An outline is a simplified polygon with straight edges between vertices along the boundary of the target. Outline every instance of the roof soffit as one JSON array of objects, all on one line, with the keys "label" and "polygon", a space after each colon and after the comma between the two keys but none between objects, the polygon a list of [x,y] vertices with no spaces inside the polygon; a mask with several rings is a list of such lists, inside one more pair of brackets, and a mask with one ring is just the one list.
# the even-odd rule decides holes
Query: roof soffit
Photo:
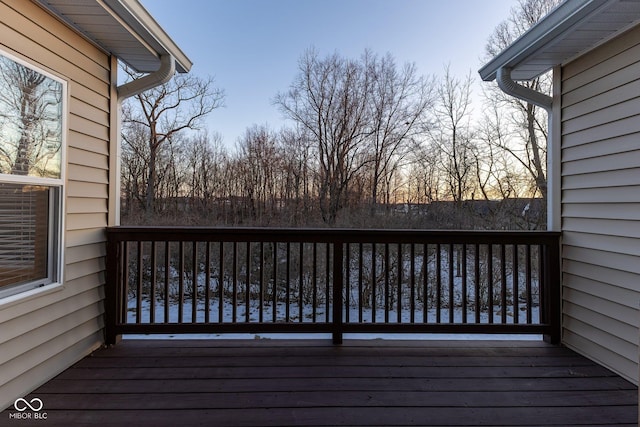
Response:
[{"label": "roof soffit", "polygon": [[155,72],[160,66],[160,56],[168,54],[174,57],[176,61],[176,67],[179,72],[187,72],[191,67],[191,61],[164,31],[137,0],[75,0],[71,2],[67,0],[34,0],[89,40],[107,52],[114,55],[137,71],[142,72]]},{"label": "roof soffit", "polygon": [[544,18],[479,70],[482,79],[488,81],[495,79],[497,70],[502,67],[508,67],[512,69],[511,77],[515,80],[530,80],[542,74],[557,65],[564,64],[607,41],[640,22],[640,1],[634,0],[566,0]]}]

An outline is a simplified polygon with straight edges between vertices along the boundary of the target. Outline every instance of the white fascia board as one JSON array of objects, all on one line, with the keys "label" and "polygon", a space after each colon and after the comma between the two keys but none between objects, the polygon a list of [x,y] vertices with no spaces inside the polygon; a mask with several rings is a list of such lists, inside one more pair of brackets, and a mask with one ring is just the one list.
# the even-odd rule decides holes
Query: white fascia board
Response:
[{"label": "white fascia board", "polygon": [[[594,12],[606,5],[608,0],[567,0],[554,9],[544,18],[526,32],[478,71],[483,81],[494,81],[498,69],[504,67],[515,68],[518,64],[555,39],[572,28]],[[547,71],[557,64],[551,64],[548,69],[543,71]]]}]

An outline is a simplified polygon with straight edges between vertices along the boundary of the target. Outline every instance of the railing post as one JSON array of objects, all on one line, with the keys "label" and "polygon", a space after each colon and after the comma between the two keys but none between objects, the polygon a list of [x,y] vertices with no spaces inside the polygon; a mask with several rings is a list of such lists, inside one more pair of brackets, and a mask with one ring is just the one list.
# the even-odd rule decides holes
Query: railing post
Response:
[{"label": "railing post", "polygon": [[104,308],[105,318],[105,345],[116,345],[121,339],[121,335],[117,334],[116,325],[118,317],[118,289],[121,285],[120,281],[119,266],[119,262],[118,258],[120,254],[119,245],[109,233],[107,233],[107,251],[106,255],[105,292]]},{"label": "railing post", "polygon": [[343,242],[337,242],[333,244],[333,329],[333,344],[342,344],[343,338],[343,280]]},{"label": "railing post", "polygon": [[553,344],[559,344],[561,341],[561,298],[560,244],[559,237],[555,237],[552,242],[544,246],[544,258],[545,272],[544,276],[545,296],[544,306],[546,313],[546,319],[550,326],[550,332],[543,336],[544,341]]}]

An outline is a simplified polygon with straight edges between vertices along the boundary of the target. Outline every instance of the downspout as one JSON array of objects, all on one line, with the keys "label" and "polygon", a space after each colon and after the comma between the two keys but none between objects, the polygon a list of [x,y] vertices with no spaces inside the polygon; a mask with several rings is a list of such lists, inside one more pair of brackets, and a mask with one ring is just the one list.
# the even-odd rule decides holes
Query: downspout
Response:
[{"label": "downspout", "polygon": [[507,94],[545,109],[550,117],[552,112],[552,98],[547,95],[523,86],[517,83],[511,79],[511,69],[507,67],[502,67],[497,70],[496,80],[501,90]]},{"label": "downspout", "polygon": [[115,186],[117,190],[114,195],[116,202],[116,212],[115,225],[120,225],[120,213],[121,203],[120,199],[121,177],[121,128],[122,104],[125,99],[168,82],[173,76],[175,72],[175,60],[170,54],[160,55],[160,68],[156,71],[146,75],[140,78],[116,87],[117,95],[117,139],[116,156],[117,158],[116,163]]},{"label": "downspout", "polygon": [[559,165],[560,157],[555,154],[558,150],[554,136],[553,105],[553,98],[547,95],[523,86],[512,80],[511,75],[511,69],[507,67],[502,67],[497,70],[496,79],[498,85],[504,93],[545,109],[548,115],[547,166],[547,229],[551,231],[560,231],[560,176]]}]

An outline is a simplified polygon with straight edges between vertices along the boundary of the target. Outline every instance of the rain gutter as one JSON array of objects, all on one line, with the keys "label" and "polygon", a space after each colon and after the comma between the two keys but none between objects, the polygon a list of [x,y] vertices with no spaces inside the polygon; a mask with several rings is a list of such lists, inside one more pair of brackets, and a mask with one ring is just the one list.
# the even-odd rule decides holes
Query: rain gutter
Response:
[{"label": "rain gutter", "polygon": [[545,109],[551,118],[552,107],[553,101],[551,97],[545,94],[523,86],[515,82],[511,77],[511,68],[507,67],[502,67],[497,70],[496,79],[497,84],[504,93]]},{"label": "rain gutter", "polygon": [[174,58],[171,55],[167,54],[160,57],[160,68],[156,71],[127,83],[121,85],[117,87],[118,101],[120,103],[125,99],[168,82],[173,76],[176,70]]}]

